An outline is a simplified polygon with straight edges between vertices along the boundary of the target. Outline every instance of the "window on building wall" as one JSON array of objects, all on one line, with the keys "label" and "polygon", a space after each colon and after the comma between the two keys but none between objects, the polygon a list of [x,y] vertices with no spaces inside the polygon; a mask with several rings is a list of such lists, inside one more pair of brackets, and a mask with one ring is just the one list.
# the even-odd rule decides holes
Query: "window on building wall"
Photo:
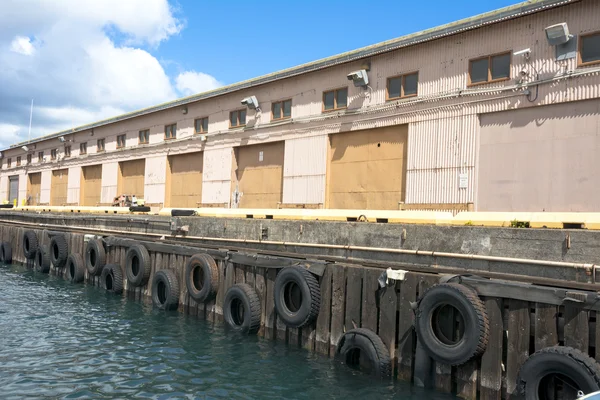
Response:
[{"label": "window on building wall", "polygon": [[126,145],[126,134],[122,134],[117,136],[117,148],[124,148]]},{"label": "window on building wall", "polygon": [[67,146],[65,146],[64,151],[65,157],[71,157],[71,146],[69,145]]},{"label": "window on building wall", "polygon": [[43,151],[39,151],[38,154],[38,162],[43,162],[44,157],[44,153]]},{"label": "window on building wall", "polygon": [[600,32],[596,32],[596,33],[584,35],[581,36],[579,42],[579,65],[582,66],[600,63]]},{"label": "window on building wall", "polygon": [[165,140],[175,139],[176,138],[177,124],[171,124],[165,126]]},{"label": "window on building wall", "polygon": [[417,96],[418,77],[418,73],[409,73],[411,74],[406,74],[389,78],[388,77],[387,84],[387,100],[392,100],[407,97]]},{"label": "window on building wall", "polygon": [[12,160],[13,159],[9,158],[7,160],[7,168],[10,168],[12,165]]},{"label": "window on building wall", "polygon": [[105,139],[98,139],[97,142],[97,152],[101,152],[105,151]]},{"label": "window on building wall", "polygon": [[195,124],[195,134],[204,134],[208,132],[208,117],[204,117],[204,118],[195,119],[194,126]]},{"label": "window on building wall", "polygon": [[32,162],[32,154],[28,154],[27,157],[27,165],[30,165]]},{"label": "window on building wall", "polygon": [[497,54],[475,59],[469,61],[469,85],[474,85],[500,81],[510,79],[511,53],[507,53]]},{"label": "window on building wall", "polygon": [[52,149],[51,152],[51,160],[56,160],[57,156],[57,149]]},{"label": "window on building wall", "polygon": [[290,118],[291,116],[292,101],[290,100],[279,101],[272,104],[272,120],[277,120]]},{"label": "window on building wall", "polygon": [[238,110],[230,112],[230,128],[245,126],[246,124],[246,110],[244,109],[240,109],[242,110]]},{"label": "window on building wall", "polygon": [[148,144],[149,142],[149,130],[143,130],[139,131],[139,144]]},{"label": "window on building wall", "polygon": [[80,146],[80,155],[84,155],[87,154],[87,143],[81,143]]},{"label": "window on building wall", "polygon": [[331,111],[343,109],[347,108],[347,98],[348,88],[341,88],[334,90],[328,91],[323,93],[323,111]]},{"label": "window on building wall", "polygon": [[16,161],[16,166],[21,166],[21,156],[17,156]]}]

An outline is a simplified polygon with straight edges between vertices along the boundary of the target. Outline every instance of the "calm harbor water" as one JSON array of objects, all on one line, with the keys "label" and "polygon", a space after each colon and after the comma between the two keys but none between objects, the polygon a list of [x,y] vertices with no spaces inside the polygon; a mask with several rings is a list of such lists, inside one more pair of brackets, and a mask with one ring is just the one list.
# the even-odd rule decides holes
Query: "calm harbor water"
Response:
[{"label": "calm harbor water", "polygon": [[73,285],[60,278],[36,273],[21,266],[0,266],[0,398],[109,398],[278,399],[447,399],[451,397],[421,390],[402,383],[381,382],[347,368],[336,361],[260,338],[239,336],[219,326],[213,326],[203,321],[174,312],[164,313],[145,305],[106,293],[97,288],[86,285]]}]

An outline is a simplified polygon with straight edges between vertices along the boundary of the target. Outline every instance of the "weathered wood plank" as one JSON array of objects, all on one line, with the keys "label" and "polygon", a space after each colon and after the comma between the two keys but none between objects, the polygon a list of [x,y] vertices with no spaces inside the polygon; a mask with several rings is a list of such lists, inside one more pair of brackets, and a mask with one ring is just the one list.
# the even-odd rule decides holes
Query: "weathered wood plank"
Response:
[{"label": "weathered wood plank", "polygon": [[275,339],[276,333],[276,322],[277,316],[274,307],[274,283],[276,276],[276,271],[272,269],[268,269],[266,272],[266,310],[265,331],[265,337],[271,339]]},{"label": "weathered wood plank", "polygon": [[536,303],[535,308],[535,350],[537,351],[547,347],[558,345],[558,336],[557,307],[552,305]]},{"label": "weathered wood plank", "polygon": [[384,287],[380,300],[379,327],[379,335],[389,351],[390,357],[392,361],[392,375],[394,375],[396,354],[396,338],[397,316],[397,302],[398,304],[396,289],[398,283],[391,286]]},{"label": "weathered wood plank", "polygon": [[589,347],[589,312],[575,305],[567,304],[565,307],[564,316],[565,320],[564,333],[564,341],[565,345],[579,350],[587,354]]},{"label": "weathered wood plank", "polygon": [[265,277],[266,269],[258,267],[256,267],[255,274],[255,288],[258,295],[260,299],[261,313],[261,324],[259,330],[258,335],[264,337],[265,335],[265,326],[267,317],[266,308],[266,288]]},{"label": "weathered wood plank", "polygon": [[414,313],[410,304],[416,301],[417,290],[418,286],[417,275],[413,273],[407,273],[404,280],[401,284],[399,304],[399,326],[398,333],[399,343],[397,356],[398,360],[398,371],[397,376],[399,380],[408,381],[412,381],[414,354],[416,343],[416,339],[414,331]]},{"label": "weathered wood plank", "polygon": [[345,302],[346,274],[346,268],[344,265],[334,264],[327,268],[332,268],[332,274],[333,278],[332,282],[331,315],[330,349],[329,352],[330,356],[336,354],[338,344],[344,333],[344,320],[345,316],[344,312]]},{"label": "weathered wood plank", "polygon": [[332,267],[328,265],[320,281],[321,303],[319,314],[316,321],[315,342],[315,348],[318,353],[328,355],[330,347],[330,333],[331,311],[332,278]]},{"label": "weathered wood plank", "polygon": [[[481,397],[482,400],[500,400],[501,396],[502,382],[502,377],[503,337],[504,333],[503,318],[503,303],[502,299],[494,298],[484,298],[487,314],[489,321],[489,336],[487,348],[481,359],[480,385]],[[468,392],[465,398],[471,398],[475,399],[477,394],[477,365],[475,362],[472,378],[473,376],[474,380],[469,380],[467,384]],[[457,374],[459,377],[463,375],[462,366],[458,368]],[[529,331],[526,336],[529,337]]]},{"label": "weathered wood plank", "polygon": [[379,311],[376,303],[376,294],[379,287],[378,281],[377,281],[381,271],[373,269],[365,268],[363,272],[362,299],[361,316],[361,321],[360,326],[364,328],[369,329],[374,332],[377,332],[377,328],[379,316]]},{"label": "weathered wood plank", "polygon": [[225,282],[226,281],[225,274],[227,263],[224,261],[215,260],[217,264],[219,271],[219,278],[218,289],[217,294],[215,300],[208,303],[214,303],[213,307],[206,306],[206,310],[211,309],[212,319],[214,321],[223,321],[223,304],[225,296],[226,291],[226,287]]},{"label": "weathered wood plank", "polygon": [[[529,356],[530,336],[530,303],[519,300],[511,300],[508,300],[509,307],[508,314],[508,324],[507,329],[508,333],[507,342],[506,383],[506,391],[509,396],[514,393],[516,386],[516,381],[520,367],[526,361]],[[539,318],[538,314],[535,319]]]},{"label": "weathered wood plank", "polygon": [[354,266],[347,266],[347,277],[346,292],[345,321],[344,326],[346,332],[353,329],[361,327],[361,316],[362,294],[362,280],[364,273],[360,267]]}]

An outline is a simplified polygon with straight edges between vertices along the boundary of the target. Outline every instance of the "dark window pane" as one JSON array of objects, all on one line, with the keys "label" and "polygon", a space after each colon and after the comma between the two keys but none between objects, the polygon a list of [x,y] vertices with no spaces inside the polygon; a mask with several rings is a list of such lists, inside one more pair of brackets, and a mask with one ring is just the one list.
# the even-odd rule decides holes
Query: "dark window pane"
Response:
[{"label": "dark window pane", "polygon": [[195,122],[195,131],[196,133],[200,133],[202,130],[202,119],[197,119]]},{"label": "dark window pane", "polygon": [[392,99],[393,98],[399,98],[401,95],[401,82],[402,78],[400,77],[396,77],[398,78],[393,78],[389,79],[388,84],[388,98]]},{"label": "dark window pane", "polygon": [[240,111],[239,112],[239,124],[241,125],[245,125],[246,123],[246,110],[242,110]]},{"label": "dark window pane", "polygon": [[277,102],[273,104],[273,119],[277,119],[281,118],[281,102]]},{"label": "dark window pane", "polygon": [[337,108],[342,108],[347,106],[347,89],[341,89],[337,91],[336,92],[336,99],[337,105],[336,103]]},{"label": "dark window pane", "polygon": [[404,78],[404,96],[415,95],[417,94],[418,76],[418,74],[409,74],[411,75],[406,75]]},{"label": "dark window pane", "polygon": [[230,113],[230,125],[233,127],[238,125],[237,122],[237,111]]},{"label": "dark window pane", "polygon": [[288,100],[283,102],[283,117],[291,117],[291,107],[292,103],[291,100]]},{"label": "dark window pane", "polygon": [[589,36],[582,38],[581,57],[583,63],[589,62],[600,61],[600,34]]},{"label": "dark window pane", "polygon": [[326,110],[330,110],[334,109],[334,97],[335,95],[333,91],[329,92],[326,92],[324,96],[324,109]]},{"label": "dark window pane", "polygon": [[492,80],[504,78],[510,78],[510,54],[501,55],[492,57],[492,63],[491,70]]},{"label": "dark window pane", "polygon": [[488,78],[488,59],[486,58],[478,60],[474,61],[471,61],[471,69],[470,71],[471,83],[487,82]]},{"label": "dark window pane", "polygon": [[208,130],[208,118],[204,118],[203,121],[203,132],[207,132]]}]

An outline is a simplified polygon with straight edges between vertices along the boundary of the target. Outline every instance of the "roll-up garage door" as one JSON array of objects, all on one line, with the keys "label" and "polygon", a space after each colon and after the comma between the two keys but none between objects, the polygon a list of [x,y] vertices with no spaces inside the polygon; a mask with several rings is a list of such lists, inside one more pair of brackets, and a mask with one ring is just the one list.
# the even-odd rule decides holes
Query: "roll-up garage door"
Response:
[{"label": "roll-up garage door", "polygon": [[19,176],[10,176],[9,179],[9,199],[8,199],[11,204],[14,204],[14,201],[18,199],[19,181]]},{"label": "roll-up garage door", "polygon": [[[236,173],[238,191],[241,197],[239,197],[238,207],[243,208],[277,208],[282,199],[284,148],[284,141],[238,147],[236,153],[237,170]],[[233,203],[235,203],[235,194],[234,199]]]},{"label": "roll-up garage door", "polygon": [[28,199],[27,197],[28,204],[33,206],[38,205],[40,200],[41,186],[41,173],[39,172],[37,173],[30,173],[28,176]]},{"label": "roll-up garage door", "polygon": [[101,202],[101,197],[102,165],[94,165],[82,167],[80,203],[84,206],[96,206]]},{"label": "roll-up garage door", "polygon": [[67,203],[67,198],[68,176],[68,169],[61,169],[52,171],[51,185],[51,206],[61,206]]},{"label": "roll-up garage door", "polygon": [[408,125],[398,125],[389,127],[335,134],[331,135],[330,166],[328,184],[328,208],[337,209],[381,209],[398,210],[400,200],[404,201],[406,188],[407,150]]},{"label": "roll-up garage door", "polygon": [[145,159],[140,159],[138,160],[119,162],[118,192],[118,195],[126,194],[129,195],[134,195],[138,198],[143,198],[144,194],[145,161]]},{"label": "roll-up garage door", "polygon": [[195,152],[179,155],[169,156],[169,171],[167,183],[167,193],[166,198],[168,199],[167,206],[170,207],[193,208],[197,207],[201,202],[202,182],[203,152]]}]

